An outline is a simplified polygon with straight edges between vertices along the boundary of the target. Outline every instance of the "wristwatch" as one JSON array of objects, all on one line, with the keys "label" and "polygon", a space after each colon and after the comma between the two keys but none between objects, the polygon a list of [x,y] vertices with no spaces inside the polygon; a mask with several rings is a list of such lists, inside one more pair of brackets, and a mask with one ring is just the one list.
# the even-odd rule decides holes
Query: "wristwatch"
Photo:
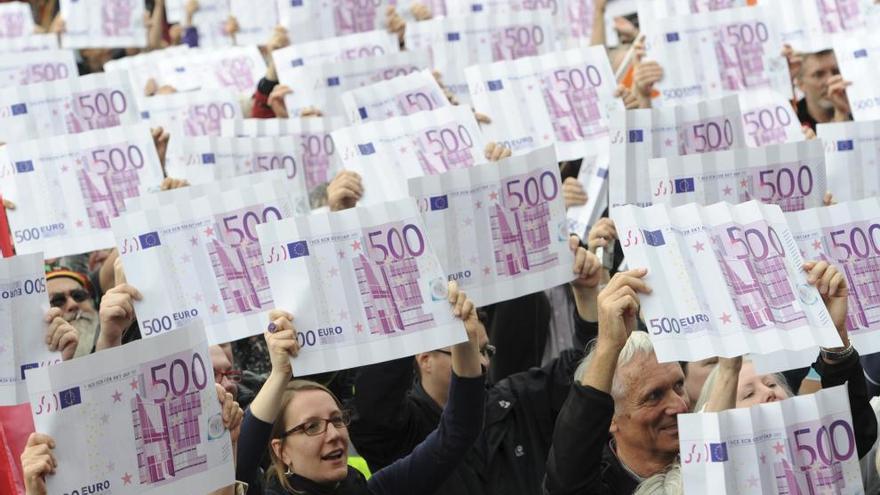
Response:
[{"label": "wristwatch", "polygon": [[834,362],[841,362],[845,360],[854,354],[855,350],[851,343],[847,347],[839,351],[834,351],[824,348],[821,349],[821,354],[823,358],[829,361]]}]

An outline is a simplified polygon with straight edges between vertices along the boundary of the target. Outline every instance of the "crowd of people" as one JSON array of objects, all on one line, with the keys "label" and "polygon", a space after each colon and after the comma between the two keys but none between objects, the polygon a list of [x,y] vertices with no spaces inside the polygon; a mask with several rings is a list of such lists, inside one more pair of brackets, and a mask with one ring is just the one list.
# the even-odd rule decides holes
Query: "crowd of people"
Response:
[{"label": "crowd of people", "polygon": [[[297,316],[279,308],[272,312],[261,335],[209,348],[224,425],[232,433],[237,482],[220,493],[277,494],[417,494],[494,495],[683,494],[677,415],[744,408],[846,383],[866,493],[880,493],[876,414],[869,401],[878,391],[873,356],[861,357],[849,341],[846,325],[848,286],[838,268],[816,259],[801,267],[822,297],[843,343],[841,348],[821,349],[811,370],[820,378],[812,385],[804,379],[809,369],[761,376],[747,357],[659,363],[640,316],[640,298],[661,287],[649,287],[643,266],[617,271],[623,258],[614,224],[606,213],[584,240],[572,235],[572,283],[478,309],[452,281],[449,288],[449,310],[464,323],[468,339],[464,343],[374,365],[308,377],[297,374]],[[117,250],[111,249],[45,261],[49,307],[45,345],[68,361],[141,339],[134,304],[144,296],[127,281]],[[808,138],[813,139],[816,124],[853,119],[833,51],[797,53],[786,47],[792,82],[803,98],[792,103]],[[654,85],[663,79],[664,68],[645,57],[638,36],[638,19],[620,18],[614,23],[623,44],[607,50],[615,70],[633,42],[636,46],[631,81],[617,91],[627,109],[650,108]],[[47,494],[46,479],[68,467],[54,457],[55,439],[35,431],[20,456],[27,495]],[[180,43],[198,46],[198,35],[191,23],[199,2],[189,0],[183,24],[168,25],[164,18],[164,0],[149,3],[150,44],[153,50]],[[283,96],[298,89],[280,85],[270,57],[267,70],[247,106],[252,118],[287,118]],[[365,191],[358,173],[342,170],[326,188],[326,203],[333,212],[355,207]],[[559,163],[566,208],[584,205],[589,198],[577,178],[579,162]],[[81,50],[81,74],[100,71],[105,61],[134,53],[130,50]],[[278,27],[264,49],[268,52],[288,44],[296,35]],[[388,10],[388,28],[402,37],[407,24],[397,10]],[[493,163],[510,156],[510,150],[493,143],[484,152]],[[171,136],[160,128],[152,132],[161,159]],[[150,84],[142,89],[147,95],[174,92],[175,88]],[[162,189],[188,187],[186,181],[167,177]],[[65,20],[56,15],[46,29],[63,33]],[[596,256],[599,248],[614,253],[612,267]],[[593,33],[594,44],[604,43],[604,29],[599,22]],[[593,0],[596,18],[604,18],[605,0]],[[430,10],[421,4],[414,9],[414,18],[430,18]],[[236,19],[229,19],[228,34],[235,36]],[[479,121],[490,122],[492,115],[478,115]],[[318,107],[306,115],[321,115]]]}]

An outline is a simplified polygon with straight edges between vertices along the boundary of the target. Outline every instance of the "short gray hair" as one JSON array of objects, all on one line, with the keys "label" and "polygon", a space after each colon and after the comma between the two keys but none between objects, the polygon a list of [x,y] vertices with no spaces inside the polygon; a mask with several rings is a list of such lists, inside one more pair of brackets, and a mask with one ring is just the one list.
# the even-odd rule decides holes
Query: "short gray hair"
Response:
[{"label": "short gray hair", "polygon": [[[630,335],[619,355],[614,375],[612,381],[612,388],[611,395],[615,398],[625,395],[624,385],[619,376],[619,370],[634,359],[637,354],[654,354],[654,347],[647,333],[642,331],[634,331]],[[595,345],[596,341],[594,340],[589,347],[587,354],[577,368],[574,377],[575,381],[580,381],[589,367],[595,353]]]},{"label": "short gray hair", "polygon": [[681,466],[678,462],[674,462],[664,471],[651,476],[641,483],[637,488],[633,495],[684,495],[681,473]]}]

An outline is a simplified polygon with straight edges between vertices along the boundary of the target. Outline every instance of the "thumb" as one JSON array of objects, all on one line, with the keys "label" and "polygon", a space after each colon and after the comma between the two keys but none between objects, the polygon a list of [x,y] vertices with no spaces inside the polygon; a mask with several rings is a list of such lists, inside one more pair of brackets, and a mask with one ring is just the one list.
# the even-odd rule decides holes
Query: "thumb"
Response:
[{"label": "thumb", "polygon": [[575,252],[576,252],[580,244],[580,240],[578,236],[576,235],[570,235],[569,238],[569,245],[570,251]]},{"label": "thumb", "polygon": [[127,283],[126,277],[125,275],[121,258],[117,258],[114,262],[114,274],[115,286]]}]

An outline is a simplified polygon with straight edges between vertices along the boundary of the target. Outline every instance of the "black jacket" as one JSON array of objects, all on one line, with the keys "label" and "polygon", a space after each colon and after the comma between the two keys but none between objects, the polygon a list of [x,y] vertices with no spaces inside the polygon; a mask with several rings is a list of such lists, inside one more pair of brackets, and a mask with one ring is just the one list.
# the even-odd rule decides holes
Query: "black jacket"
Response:
[{"label": "black jacket", "polygon": [[[486,402],[486,423],[481,437],[446,483],[433,492],[425,491],[424,495],[438,494],[473,495],[535,495],[540,493],[546,459],[550,447],[554,423],[572,384],[574,371],[584,355],[583,349],[588,341],[596,337],[597,323],[585,322],[576,316],[576,348],[567,350],[546,366],[511,375],[489,389]],[[407,358],[362,368],[357,379],[354,402],[355,412],[349,430],[356,448],[374,471],[408,454],[436,425],[442,410],[427,394],[414,377],[413,359]]]},{"label": "black jacket", "polygon": [[548,459],[544,494],[549,495],[628,495],[634,492],[640,482],[624,468],[608,446],[610,426],[614,410],[614,403],[610,395],[591,387],[585,387],[575,383],[558,418]]}]

